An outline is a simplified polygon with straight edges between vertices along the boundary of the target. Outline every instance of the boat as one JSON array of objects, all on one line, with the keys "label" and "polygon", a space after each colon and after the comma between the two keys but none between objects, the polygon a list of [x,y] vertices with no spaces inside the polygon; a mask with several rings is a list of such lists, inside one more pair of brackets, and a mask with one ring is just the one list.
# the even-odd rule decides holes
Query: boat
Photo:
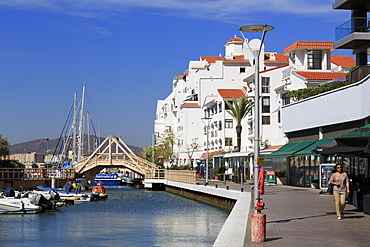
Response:
[{"label": "boat", "polygon": [[107,174],[99,173],[101,174],[96,174],[94,177],[95,182],[91,184],[93,184],[94,185],[100,183],[103,185],[122,185],[122,180],[119,176],[118,174]]},{"label": "boat", "polygon": [[48,210],[55,210],[59,206],[63,205],[58,204],[59,196],[55,193],[49,193],[48,197],[40,194],[31,194],[27,191],[19,191],[17,192],[9,185],[5,191],[0,194],[0,214],[11,214],[18,213],[22,214],[33,213],[37,213]]},{"label": "boat", "polygon": [[25,198],[5,197],[0,197],[0,214],[25,214],[38,213],[43,211],[42,206],[37,205],[33,204],[29,198]]},{"label": "boat", "polygon": [[106,191],[104,187],[101,183],[98,183],[97,185],[92,188],[92,191],[91,196],[93,200],[105,199],[109,196],[106,193]]},{"label": "boat", "polygon": [[[91,197],[88,194],[84,193],[80,193],[75,190],[70,191],[72,192],[67,192],[66,190],[56,189],[51,187],[43,186],[39,185],[41,186],[37,186],[37,190],[38,189],[42,191],[52,191],[58,193],[61,199],[66,200],[72,200],[76,202],[84,202],[91,201]],[[40,191],[34,190],[33,193],[40,193]]]}]

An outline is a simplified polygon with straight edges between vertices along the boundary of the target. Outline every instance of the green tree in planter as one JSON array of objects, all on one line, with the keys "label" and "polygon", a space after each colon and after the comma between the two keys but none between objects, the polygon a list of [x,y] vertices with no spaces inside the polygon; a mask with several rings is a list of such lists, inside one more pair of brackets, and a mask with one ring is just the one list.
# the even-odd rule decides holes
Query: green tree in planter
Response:
[{"label": "green tree in planter", "polygon": [[237,151],[240,151],[241,147],[241,139],[242,127],[241,123],[244,118],[251,112],[254,106],[254,102],[253,102],[245,97],[242,97],[238,98],[232,97],[232,103],[225,101],[228,106],[230,110],[226,111],[235,119],[236,123],[237,144],[239,150]]}]

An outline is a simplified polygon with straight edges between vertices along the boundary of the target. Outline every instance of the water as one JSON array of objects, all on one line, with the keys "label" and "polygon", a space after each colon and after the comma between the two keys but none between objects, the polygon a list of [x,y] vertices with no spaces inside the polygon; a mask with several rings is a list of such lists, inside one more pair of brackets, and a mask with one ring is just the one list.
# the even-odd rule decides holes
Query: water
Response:
[{"label": "water", "polygon": [[74,246],[78,245],[95,246],[185,246],[212,246],[228,215],[225,211],[215,208],[199,202],[165,192],[138,190],[123,186],[107,188],[107,193],[109,197],[106,201],[88,202],[77,203],[73,206],[65,207],[56,212],[28,215],[0,215],[0,246],[30,246]]}]

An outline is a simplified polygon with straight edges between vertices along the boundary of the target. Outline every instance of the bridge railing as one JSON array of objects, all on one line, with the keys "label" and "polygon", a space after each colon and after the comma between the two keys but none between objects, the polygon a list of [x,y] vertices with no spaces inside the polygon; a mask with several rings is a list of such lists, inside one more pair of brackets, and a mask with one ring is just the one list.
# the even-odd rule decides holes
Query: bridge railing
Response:
[{"label": "bridge railing", "polygon": [[145,179],[161,179],[170,181],[183,183],[190,184],[195,184],[196,182],[196,171],[180,170],[175,170],[157,169],[153,169],[151,170],[147,170],[145,174]]},{"label": "bridge railing", "polygon": [[72,179],[75,177],[75,173],[74,169],[44,168],[0,168],[0,181],[4,181],[25,180],[44,180],[54,178]]}]

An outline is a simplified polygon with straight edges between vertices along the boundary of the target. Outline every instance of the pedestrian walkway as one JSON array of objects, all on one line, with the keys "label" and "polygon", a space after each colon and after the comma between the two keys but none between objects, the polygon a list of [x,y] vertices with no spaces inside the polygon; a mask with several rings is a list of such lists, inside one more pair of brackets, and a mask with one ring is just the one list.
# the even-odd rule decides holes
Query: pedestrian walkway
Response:
[{"label": "pedestrian walkway", "polygon": [[[245,242],[245,246],[322,246],[331,247],[356,246],[360,247],[370,246],[370,215],[365,214],[352,205],[347,204],[344,213],[344,218],[338,221],[335,211],[334,199],[332,195],[319,194],[320,190],[307,188],[288,186],[265,186],[265,195],[262,196],[262,201],[266,204],[265,208],[262,212],[266,214],[266,242],[260,243],[252,243],[250,239],[250,228],[247,233],[248,236]],[[225,186],[221,181],[209,181],[209,186],[215,186],[217,183],[219,188],[223,188],[228,185],[230,190],[239,190],[243,187],[245,191],[250,191],[251,186],[232,183],[227,183]]]}]

